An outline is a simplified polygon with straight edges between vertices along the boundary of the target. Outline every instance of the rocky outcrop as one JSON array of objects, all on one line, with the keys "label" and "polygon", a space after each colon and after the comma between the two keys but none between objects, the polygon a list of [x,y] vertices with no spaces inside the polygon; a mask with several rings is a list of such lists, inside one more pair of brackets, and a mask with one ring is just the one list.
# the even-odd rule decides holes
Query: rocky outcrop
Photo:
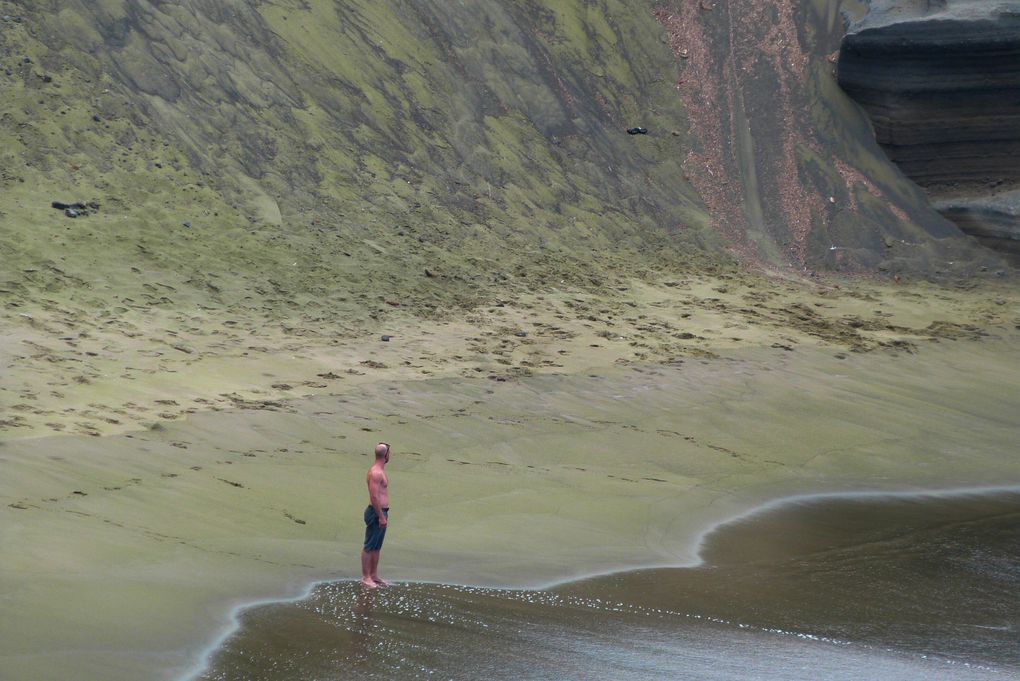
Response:
[{"label": "rocky outcrop", "polygon": [[965,0],[875,0],[869,13],[859,22],[851,26],[841,45],[838,63],[838,82],[870,115],[878,143],[906,175],[922,186],[947,218],[988,245],[1011,252],[1020,246],[1020,220],[1010,201],[996,198],[1020,188],[1020,63],[1020,3]]},{"label": "rocky outcrop", "polygon": [[940,212],[988,247],[1002,252],[1010,256],[1014,263],[1020,263],[1020,190],[991,197],[954,198],[936,201],[935,206]]},{"label": "rocky outcrop", "polygon": [[923,191],[890,162],[875,140],[867,117],[836,84],[833,62],[846,30],[845,16],[860,18],[866,8],[855,0],[833,0],[694,2],[671,0],[655,9],[678,63],[677,90],[687,109],[690,142],[684,146],[684,171],[709,209],[713,224],[746,259],[844,271],[957,271],[965,261],[983,258],[1000,262],[989,250],[980,247],[934,209]]}]

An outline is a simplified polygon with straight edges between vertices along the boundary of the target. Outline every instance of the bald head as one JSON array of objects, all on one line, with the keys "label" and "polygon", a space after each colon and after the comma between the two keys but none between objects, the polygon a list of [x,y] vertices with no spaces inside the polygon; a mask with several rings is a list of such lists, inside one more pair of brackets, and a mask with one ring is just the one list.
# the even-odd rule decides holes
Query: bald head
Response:
[{"label": "bald head", "polygon": [[380,459],[387,458],[390,450],[390,444],[379,442],[381,443],[377,444],[374,450],[375,456],[376,459]]}]

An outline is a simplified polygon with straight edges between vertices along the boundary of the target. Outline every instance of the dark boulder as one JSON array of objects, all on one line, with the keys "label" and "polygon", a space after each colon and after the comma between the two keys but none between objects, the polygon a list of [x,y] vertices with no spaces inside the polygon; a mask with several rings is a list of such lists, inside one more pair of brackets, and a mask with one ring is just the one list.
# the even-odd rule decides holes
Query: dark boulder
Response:
[{"label": "dark boulder", "polygon": [[66,203],[58,201],[54,201],[50,204],[54,209],[63,210],[72,209],[81,211],[87,209],[87,205],[83,202]]}]

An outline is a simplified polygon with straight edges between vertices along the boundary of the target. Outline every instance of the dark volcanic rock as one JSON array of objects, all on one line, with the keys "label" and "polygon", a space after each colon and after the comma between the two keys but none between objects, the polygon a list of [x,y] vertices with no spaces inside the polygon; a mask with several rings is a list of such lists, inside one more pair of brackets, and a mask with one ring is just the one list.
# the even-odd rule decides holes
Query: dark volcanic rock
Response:
[{"label": "dark volcanic rock", "polygon": [[[808,271],[819,269],[905,273],[942,268],[942,263],[998,258],[933,209],[923,190],[892,165],[875,139],[867,117],[837,85],[832,62],[850,21],[858,20],[867,7],[857,0],[799,0],[795,3],[752,0],[706,3],[672,0],[655,9],[677,61],[678,75],[675,87],[687,108],[691,142],[684,147],[684,173],[706,204],[716,229],[731,239],[733,250],[749,258],[775,263],[794,262]],[[669,129],[656,118],[648,118],[660,129]]]},{"label": "dark volcanic rock", "polygon": [[1014,264],[1020,264],[1020,190],[994,197],[960,198],[942,200],[935,203],[935,207],[944,215],[987,246],[1009,254]]},{"label": "dark volcanic rock", "polygon": [[934,187],[992,183],[1003,179],[1020,180],[1020,163],[1016,161],[1020,146],[1020,15],[993,20],[966,21],[945,19],[904,22],[851,34],[844,41],[839,60],[839,82],[871,115],[879,142],[907,174],[923,186]]},{"label": "dark volcanic rock", "polygon": [[73,209],[80,210],[85,210],[87,207],[85,203],[81,202],[67,203],[59,201],[53,201],[50,206],[59,210]]},{"label": "dark volcanic rock", "polygon": [[876,0],[869,15],[852,27],[841,45],[837,75],[842,88],[870,114],[878,142],[905,174],[926,189],[932,199],[950,199],[942,213],[975,236],[989,237],[989,229],[998,234],[1017,230],[1015,222],[1010,228],[1010,213],[989,206],[977,209],[972,200],[1020,188],[1020,63],[1020,3],[976,2],[972,0],[946,0],[942,2],[911,2],[907,0]]}]

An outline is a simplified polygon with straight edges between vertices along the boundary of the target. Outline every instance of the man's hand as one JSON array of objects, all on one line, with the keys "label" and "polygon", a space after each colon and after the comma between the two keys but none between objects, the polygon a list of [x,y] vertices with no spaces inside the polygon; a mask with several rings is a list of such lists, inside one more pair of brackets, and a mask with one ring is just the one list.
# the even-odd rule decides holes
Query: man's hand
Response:
[{"label": "man's hand", "polygon": [[388,524],[388,520],[385,514],[380,514],[378,519],[379,523],[380,528],[386,528]]}]

